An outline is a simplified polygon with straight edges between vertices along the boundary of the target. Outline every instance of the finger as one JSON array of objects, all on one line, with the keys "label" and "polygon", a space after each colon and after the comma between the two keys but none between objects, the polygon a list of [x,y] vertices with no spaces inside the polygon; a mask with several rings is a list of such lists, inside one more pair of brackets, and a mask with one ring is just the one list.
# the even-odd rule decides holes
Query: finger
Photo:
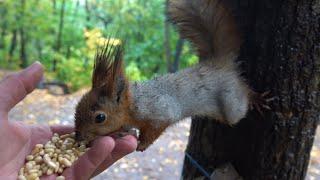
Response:
[{"label": "finger", "polygon": [[54,126],[50,126],[52,133],[56,133],[60,135],[62,135],[74,132],[74,127],[72,126],[56,125],[52,125]]},{"label": "finger", "polygon": [[136,150],[137,146],[137,140],[134,136],[130,135],[123,137],[115,140],[116,144],[114,149],[109,157],[107,157],[104,161],[99,167],[94,174],[93,177],[99,174],[109,167],[110,166],[116,161],[128,154]]},{"label": "finger", "polygon": [[10,75],[0,82],[0,112],[2,112],[6,113],[36,87],[37,83],[41,80],[43,73],[43,69],[42,65],[38,62],[36,62],[30,66],[22,71],[18,73],[15,73]]},{"label": "finger", "polygon": [[115,141],[110,137],[106,136],[98,139],[94,141],[93,145],[88,152],[87,152],[82,156],[79,159],[71,168],[65,170],[63,174],[66,178],[67,179],[78,179],[80,180],[85,179],[85,180],[89,179],[100,165],[111,153],[115,146]]},{"label": "finger", "polygon": [[111,154],[114,160],[117,160],[130,153],[136,150],[137,146],[137,140],[134,136],[130,135],[123,137],[115,140],[116,144],[115,148],[114,149]]},{"label": "finger", "polygon": [[51,175],[47,176],[49,175],[45,175],[41,176],[41,180],[56,180],[57,175],[55,174]]}]

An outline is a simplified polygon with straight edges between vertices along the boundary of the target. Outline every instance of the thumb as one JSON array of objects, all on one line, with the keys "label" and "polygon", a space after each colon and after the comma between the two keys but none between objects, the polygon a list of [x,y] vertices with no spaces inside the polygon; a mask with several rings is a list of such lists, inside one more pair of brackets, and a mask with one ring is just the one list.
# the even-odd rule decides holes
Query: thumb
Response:
[{"label": "thumb", "polygon": [[65,170],[63,174],[66,178],[67,179],[72,179],[83,180],[90,179],[90,178],[94,173],[99,166],[111,153],[115,146],[115,142],[114,141],[111,137],[106,136],[95,140],[92,146],[89,151],[87,151],[84,155],[80,157],[72,167]]},{"label": "thumb", "polygon": [[3,79],[0,83],[0,113],[7,113],[20,101],[28,94],[33,91],[37,84],[41,79],[43,74],[43,69],[42,65],[38,62],[36,62],[32,64],[32,65],[20,72],[12,74]]}]

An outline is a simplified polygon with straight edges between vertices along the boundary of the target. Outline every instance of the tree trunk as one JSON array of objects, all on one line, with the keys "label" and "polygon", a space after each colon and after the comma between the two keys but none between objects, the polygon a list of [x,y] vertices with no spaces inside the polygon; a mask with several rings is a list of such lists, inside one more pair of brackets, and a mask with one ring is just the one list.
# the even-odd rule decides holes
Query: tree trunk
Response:
[{"label": "tree trunk", "polygon": [[26,36],[24,31],[24,27],[20,27],[19,31],[20,35],[20,58],[21,62],[20,67],[23,68],[27,67],[28,63],[27,61],[26,46]]},{"label": "tree trunk", "polygon": [[0,12],[2,19],[1,26],[0,30],[1,28],[0,39],[0,49],[5,49],[5,38],[7,31],[7,24],[8,26],[6,17],[7,15],[7,9],[3,7],[0,7]]},{"label": "tree trunk", "polygon": [[1,27],[0,40],[0,49],[5,49],[6,45],[5,47],[5,43],[6,29],[7,27],[6,22],[3,22],[2,29]]},{"label": "tree trunk", "polygon": [[[164,43],[165,53],[165,57],[167,65],[167,71],[170,72],[171,72],[171,56],[170,39],[170,30],[169,23],[167,19],[167,17],[164,22]],[[169,0],[166,0],[165,5],[165,15],[169,14],[167,12],[168,10]]]},{"label": "tree trunk", "polygon": [[[319,117],[320,107],[319,89],[320,85],[320,29],[319,25],[320,19],[320,1],[310,0],[300,1],[296,0],[272,1],[263,0],[259,1],[251,0],[232,0],[231,7],[237,7],[236,16],[242,30],[244,42],[239,59],[242,63],[241,70],[245,70],[245,76],[254,90],[261,92],[270,90],[275,100],[270,103],[272,111],[265,111],[262,116],[255,111],[250,111],[245,119],[233,127],[220,124],[211,119],[199,118],[193,118],[187,151],[207,171],[211,173],[218,167],[228,162],[232,164],[244,179],[254,180],[263,179],[278,179],[289,180],[303,179],[306,175],[311,150]],[[199,176],[203,176],[186,157],[182,175],[184,179],[193,179]]]},{"label": "tree trunk", "polygon": [[23,68],[27,67],[28,63],[26,51],[26,42],[27,44],[25,29],[24,25],[25,7],[25,0],[21,0],[21,14],[19,14],[20,26],[19,26],[20,44],[20,58],[21,64],[20,62],[20,67]]},{"label": "tree trunk", "polygon": [[52,0],[52,7],[55,15],[56,11],[57,7],[56,9],[57,5],[56,0]]},{"label": "tree trunk", "polygon": [[85,5],[86,19],[86,29],[91,29],[90,23],[91,19],[91,13],[90,6],[88,0],[85,0]]},{"label": "tree trunk", "polygon": [[[64,22],[64,18],[65,6],[65,2],[67,1],[63,0],[62,3],[60,13],[60,17],[58,31],[57,42],[55,48],[55,50],[58,54],[60,51],[62,38],[62,34]],[[53,61],[53,71],[56,71],[57,61],[56,57]]]},{"label": "tree trunk", "polygon": [[174,59],[170,69],[170,73],[174,73],[178,71],[179,69],[179,67],[180,57],[183,49],[184,41],[182,38],[178,38],[180,39],[177,41],[175,52]]},{"label": "tree trunk", "polygon": [[14,54],[14,50],[16,49],[17,43],[17,31],[15,28],[12,33],[11,44],[10,43],[9,54],[9,61],[11,61]]},{"label": "tree trunk", "polygon": [[[175,51],[174,58],[171,57],[170,37],[170,25],[167,19],[166,17],[164,24],[164,39],[165,57],[167,65],[167,72],[172,73],[178,71],[179,67],[180,56],[182,52],[184,41],[183,39],[179,38],[176,45]],[[168,10],[169,0],[166,0],[165,5],[165,16],[167,16],[168,12],[167,12]]]},{"label": "tree trunk", "polygon": [[43,44],[42,41],[40,39],[36,39],[35,44],[38,56],[38,59],[41,59],[39,60],[43,59],[43,46],[42,48]]},{"label": "tree trunk", "polygon": [[78,14],[80,4],[80,0],[77,0],[76,2],[74,11],[73,16],[72,24],[74,24],[76,22]]}]

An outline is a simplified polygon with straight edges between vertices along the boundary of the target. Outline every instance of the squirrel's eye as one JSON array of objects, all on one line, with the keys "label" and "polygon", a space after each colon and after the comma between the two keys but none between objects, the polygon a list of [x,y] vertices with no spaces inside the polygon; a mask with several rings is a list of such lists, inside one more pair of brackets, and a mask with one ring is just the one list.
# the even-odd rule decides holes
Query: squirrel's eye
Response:
[{"label": "squirrel's eye", "polygon": [[102,113],[100,113],[96,115],[95,120],[96,123],[101,123],[105,121],[106,117],[106,115]]}]

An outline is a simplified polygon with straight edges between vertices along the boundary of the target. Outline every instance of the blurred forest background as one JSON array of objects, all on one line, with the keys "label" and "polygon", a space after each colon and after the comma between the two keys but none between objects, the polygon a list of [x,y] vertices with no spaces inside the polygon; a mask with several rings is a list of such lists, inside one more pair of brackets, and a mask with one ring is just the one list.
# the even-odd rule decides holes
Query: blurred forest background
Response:
[{"label": "blurred forest background", "polygon": [[[174,29],[166,19],[166,8],[169,0],[24,0],[0,0],[0,79],[5,75],[5,71],[14,71],[24,68],[38,60],[45,66],[45,81],[66,85],[71,92],[90,85],[94,55],[98,46],[103,45],[107,38],[111,38],[118,42],[124,42],[125,48],[125,70],[129,79],[134,81],[145,80],[164,73],[173,72],[192,65],[198,62],[189,45],[181,39]],[[134,153],[125,158],[121,159],[118,163],[95,179],[142,179],[179,179],[185,151],[188,141],[190,125],[190,120],[182,122],[171,128],[153,145],[145,153]],[[10,113],[10,119],[17,121],[22,121],[28,124],[61,124],[65,125],[73,123],[74,108],[85,90],[65,96],[55,96],[39,89],[31,94]],[[320,130],[318,130],[312,152],[308,173],[307,180],[320,179]]]},{"label": "blurred forest background", "polygon": [[37,60],[44,64],[46,71],[45,77],[46,81],[57,82],[65,84],[73,91],[90,84],[93,60],[97,47],[103,45],[107,37],[125,42],[125,55],[126,73],[130,80],[143,80],[168,72],[174,72],[180,68],[184,68],[197,62],[197,57],[191,53],[189,46],[182,40],[166,20],[166,0],[160,0],[74,0],[27,0],[0,0],[0,68],[14,70],[24,68],[33,62]]}]

